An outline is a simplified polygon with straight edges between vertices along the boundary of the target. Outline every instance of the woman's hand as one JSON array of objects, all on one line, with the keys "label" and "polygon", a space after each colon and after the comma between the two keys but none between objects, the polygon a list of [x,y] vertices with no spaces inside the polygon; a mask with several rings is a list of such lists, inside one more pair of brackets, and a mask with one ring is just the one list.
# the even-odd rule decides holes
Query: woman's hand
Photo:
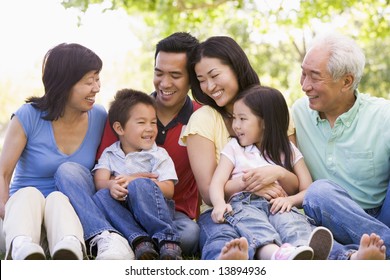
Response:
[{"label": "woman's hand", "polygon": [[261,197],[263,197],[269,201],[272,199],[275,199],[279,197],[286,197],[288,196],[286,192],[284,190],[279,184],[274,182],[268,185],[264,186],[258,190],[253,192],[255,194]]},{"label": "woman's hand", "polygon": [[244,171],[245,174],[241,177],[244,182],[245,186],[245,191],[255,192],[277,181],[280,177],[281,167],[276,165],[266,165],[268,166],[259,167]]}]

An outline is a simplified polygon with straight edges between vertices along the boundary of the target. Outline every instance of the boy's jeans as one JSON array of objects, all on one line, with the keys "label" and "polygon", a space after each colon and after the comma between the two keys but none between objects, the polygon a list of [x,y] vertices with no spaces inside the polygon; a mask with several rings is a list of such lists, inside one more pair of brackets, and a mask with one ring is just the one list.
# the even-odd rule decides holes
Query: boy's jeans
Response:
[{"label": "boy's jeans", "polygon": [[152,180],[145,178],[139,178],[132,181],[128,186],[128,195],[125,201],[121,202],[114,199],[110,194],[109,189],[103,189],[97,192],[93,198],[96,203],[113,226],[119,230],[131,244],[136,238],[149,236],[158,243],[164,241],[180,242],[180,238],[177,234],[173,222],[174,208],[174,204],[173,200],[166,200],[163,195],[160,189]]}]

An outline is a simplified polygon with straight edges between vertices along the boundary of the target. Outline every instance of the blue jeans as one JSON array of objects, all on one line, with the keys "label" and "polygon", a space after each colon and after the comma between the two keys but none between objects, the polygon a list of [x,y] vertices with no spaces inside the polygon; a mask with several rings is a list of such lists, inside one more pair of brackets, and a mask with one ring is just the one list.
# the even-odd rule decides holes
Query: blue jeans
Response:
[{"label": "blue jeans", "polygon": [[180,242],[181,242],[180,246],[182,250],[183,255],[192,256],[197,254],[199,250],[199,234],[200,230],[198,225],[195,221],[191,219],[185,214],[179,211],[175,211],[174,216],[174,224],[176,228],[178,233],[181,237]]},{"label": "blue jeans", "polygon": [[216,259],[219,255],[222,248],[225,244],[235,238],[244,237],[248,240],[249,246],[249,259],[254,259],[257,249],[267,244],[274,243],[278,245],[285,243],[290,243],[296,246],[301,245],[307,245],[313,227],[306,216],[302,214],[295,208],[289,212],[273,215],[269,212],[270,206],[269,202],[263,198],[248,192],[236,194],[230,201],[233,209],[233,214],[225,214],[225,218],[227,223],[219,224],[214,223],[211,218],[211,210],[202,214],[199,220],[201,231],[200,243],[202,250],[202,259]]},{"label": "blue jeans", "polygon": [[[198,222],[200,229],[199,244],[201,252],[201,259],[206,260],[212,260],[217,259],[220,254],[221,250],[225,245],[225,243],[230,241],[236,238],[241,238],[240,234],[228,223],[216,223],[212,220],[211,215],[211,209],[202,213],[199,217]],[[249,259],[253,259],[254,251],[252,247],[249,247]]]},{"label": "blue jeans", "polygon": [[87,168],[77,163],[71,162],[67,162],[60,165],[55,174],[54,177],[57,189],[68,197],[82,224],[84,232],[84,239],[88,240],[104,231],[118,232],[107,220],[102,212],[93,201],[92,197],[95,192],[95,187],[91,173]]},{"label": "blue jeans", "polygon": [[180,242],[180,238],[173,223],[174,205],[173,200],[166,200],[163,195],[160,189],[152,180],[145,178],[138,178],[129,183],[127,188],[128,194],[126,201],[122,202],[115,200],[111,195],[108,189],[103,189],[95,193],[93,199],[98,206],[102,211],[111,224],[123,234],[131,245],[135,239],[141,237],[151,237],[157,243],[163,241]]},{"label": "blue jeans", "polygon": [[[334,236],[335,242],[332,250],[329,259],[348,259],[351,253],[359,248],[361,236],[364,234],[376,233],[384,240],[386,248],[390,248],[390,225],[389,221],[390,211],[390,187],[388,188],[385,202],[380,209],[368,210],[363,210],[349,195],[345,190],[336,184],[328,180],[317,180],[308,189],[304,199],[303,206],[306,214],[314,220],[316,225],[321,225],[330,229]],[[386,258],[390,259],[390,250],[386,250]]]},{"label": "blue jeans", "polygon": [[274,243],[280,246],[284,243],[289,243],[295,246],[303,245],[307,245],[310,235],[312,231],[312,227],[306,216],[299,212],[298,208],[292,208],[291,212],[279,213],[274,215],[270,213],[270,203],[264,198],[248,192],[245,192],[237,194],[230,199],[230,203],[234,213],[225,215],[226,221],[232,225],[240,234],[248,240],[250,246],[252,246],[256,249],[265,245]]}]

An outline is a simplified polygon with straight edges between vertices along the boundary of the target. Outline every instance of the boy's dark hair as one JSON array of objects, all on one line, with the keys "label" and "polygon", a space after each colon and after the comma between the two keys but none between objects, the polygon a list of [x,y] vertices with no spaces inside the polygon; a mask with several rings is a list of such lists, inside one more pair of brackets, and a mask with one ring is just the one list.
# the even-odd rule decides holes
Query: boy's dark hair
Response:
[{"label": "boy's dark hair", "polygon": [[225,108],[220,108],[212,98],[202,92],[197,76],[194,69],[196,64],[204,57],[219,59],[222,63],[230,67],[234,73],[236,75],[239,87],[239,92],[248,87],[255,84],[260,85],[260,80],[257,74],[251,65],[245,53],[235,40],[226,36],[214,36],[201,43],[193,51],[189,60],[189,70],[190,82],[194,99],[199,103],[211,106],[219,112],[223,117],[229,117],[229,115]]},{"label": "boy's dark hair", "polygon": [[185,32],[176,32],[161,40],[156,44],[155,57],[155,61],[159,52],[162,51],[169,53],[186,53],[187,59],[187,71],[189,65],[188,63],[189,57],[193,49],[199,45],[198,39],[193,36],[189,33]]},{"label": "boy's dark hair", "polygon": [[156,111],[156,107],[155,100],[151,96],[143,92],[131,89],[124,89],[117,91],[113,101],[110,103],[110,107],[108,113],[108,117],[111,128],[113,129],[113,124],[118,121],[123,128],[130,117],[132,108],[138,104],[143,104],[153,106]]},{"label": "boy's dark hair", "polygon": [[99,56],[97,55],[91,50],[81,45],[73,43],[72,44],[62,43],[49,50],[44,57],[42,68],[42,79],[44,86],[45,94],[41,97],[36,97],[32,96],[26,99],[26,103],[31,103],[36,108],[46,113],[43,119],[51,121],[56,120],[63,115],[66,103],[69,97],[71,89],[75,84],[81,80],[84,75],[91,71],[98,73],[101,71],[103,63]]},{"label": "boy's dark hair", "polygon": [[[258,85],[254,85],[242,91],[239,97],[234,101],[242,100],[246,106],[250,109],[252,113],[262,119],[264,123],[264,130],[262,140],[260,144],[260,151],[267,161],[271,161],[278,165],[282,166],[288,170],[293,172],[292,155],[292,148],[287,133],[289,125],[289,112],[287,103],[282,93],[274,88]],[[280,158],[283,153],[284,157]]]}]

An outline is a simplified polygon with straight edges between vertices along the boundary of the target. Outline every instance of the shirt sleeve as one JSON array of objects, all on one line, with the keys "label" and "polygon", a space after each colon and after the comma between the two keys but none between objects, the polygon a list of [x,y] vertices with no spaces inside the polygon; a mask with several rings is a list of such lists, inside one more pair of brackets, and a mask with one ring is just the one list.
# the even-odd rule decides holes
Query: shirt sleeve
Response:
[{"label": "shirt sleeve", "polygon": [[96,170],[101,169],[106,169],[112,171],[111,169],[112,169],[110,162],[110,157],[109,153],[110,153],[107,148],[103,151],[103,152],[101,156],[98,161],[98,162],[92,170],[92,174],[94,174]]},{"label": "shirt sleeve", "polygon": [[214,138],[213,125],[216,121],[210,107],[206,106],[203,106],[196,111],[192,114],[182,136],[181,140],[186,144],[187,136],[192,135],[198,134],[214,142]]},{"label": "shirt sleeve", "polygon": [[160,181],[173,180],[175,185],[178,181],[178,179],[173,161],[165,149],[164,149],[160,147],[158,149],[158,155],[157,160],[153,167],[152,173],[154,173],[158,174],[158,181]]},{"label": "shirt sleeve", "polygon": [[295,165],[299,160],[303,158],[303,156],[299,149],[291,142],[290,143],[292,147],[293,155],[293,165]]},{"label": "shirt sleeve", "polygon": [[232,138],[225,146],[220,154],[225,156],[233,163],[234,167],[236,162],[235,157],[235,146],[239,144],[235,138]]}]

